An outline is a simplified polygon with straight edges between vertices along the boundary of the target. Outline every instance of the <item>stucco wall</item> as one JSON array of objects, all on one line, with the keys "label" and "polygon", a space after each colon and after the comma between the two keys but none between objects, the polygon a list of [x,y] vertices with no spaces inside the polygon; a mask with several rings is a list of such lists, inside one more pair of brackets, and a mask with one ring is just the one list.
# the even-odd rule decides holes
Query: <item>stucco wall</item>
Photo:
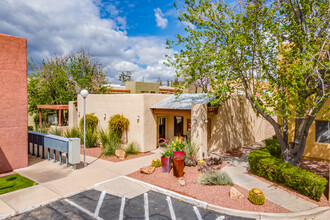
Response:
[{"label": "stucco wall", "polygon": [[[157,121],[150,108],[157,103],[169,96],[170,95],[158,94],[104,94],[106,95],[98,94],[90,94],[86,99],[86,114],[95,113],[99,120],[99,127],[107,130],[110,117],[116,114],[120,114],[129,119],[130,123],[127,135],[128,143],[133,142],[137,143],[143,153],[144,152],[156,149],[157,144]],[[78,108],[79,116],[78,120],[80,121],[83,116],[83,99],[79,94],[78,99]],[[140,120],[137,120],[136,116],[140,116]],[[106,118],[102,117],[106,113]]]},{"label": "stucco wall", "polygon": [[26,57],[27,49],[26,39],[10,36],[0,34],[0,105],[0,135],[1,139],[0,146],[0,173],[1,173],[28,166],[27,139],[28,114],[27,97],[27,61]]},{"label": "stucco wall", "polygon": [[239,98],[231,99],[225,102],[218,110],[218,114],[209,117],[211,120],[211,137],[208,141],[208,146],[209,152],[223,152],[246,145],[272,137],[275,133],[272,127],[266,120],[261,117],[257,117],[255,113],[252,108],[244,96]]}]

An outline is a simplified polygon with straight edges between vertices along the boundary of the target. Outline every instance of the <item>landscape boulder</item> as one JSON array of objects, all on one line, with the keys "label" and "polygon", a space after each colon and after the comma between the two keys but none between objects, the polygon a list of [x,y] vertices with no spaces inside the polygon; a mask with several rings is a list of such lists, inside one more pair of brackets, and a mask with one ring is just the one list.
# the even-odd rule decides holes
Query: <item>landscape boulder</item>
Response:
[{"label": "landscape boulder", "polygon": [[232,199],[239,199],[244,198],[244,195],[235,188],[233,187],[232,186],[229,192],[231,200]]},{"label": "landscape boulder", "polygon": [[126,151],[124,151],[120,149],[119,149],[115,151],[115,155],[121,160],[124,160],[127,156],[125,152]]},{"label": "landscape boulder", "polygon": [[149,166],[144,167],[140,168],[140,173],[145,174],[151,174],[155,171],[155,167]]}]

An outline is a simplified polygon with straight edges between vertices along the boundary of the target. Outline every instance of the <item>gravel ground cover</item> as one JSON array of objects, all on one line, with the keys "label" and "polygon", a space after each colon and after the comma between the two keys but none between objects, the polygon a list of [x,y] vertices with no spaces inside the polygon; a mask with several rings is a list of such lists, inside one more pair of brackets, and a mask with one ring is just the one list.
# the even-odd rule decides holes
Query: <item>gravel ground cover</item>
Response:
[{"label": "gravel ground cover", "polygon": [[137,179],[147,183],[179,193],[199,200],[204,201],[210,204],[218,205],[223,207],[242,210],[249,211],[265,212],[276,213],[289,213],[290,211],[268,200],[266,200],[264,205],[260,206],[252,204],[247,198],[248,194],[248,190],[236,184],[233,186],[245,196],[241,199],[231,199],[229,195],[229,191],[232,186],[214,186],[200,185],[197,183],[201,173],[197,171],[197,167],[185,167],[183,179],[185,180],[185,186],[181,186],[179,183],[179,178],[173,176],[173,170],[169,173],[162,173],[160,167],[155,169],[154,173],[150,175],[142,174],[138,171],[128,175],[129,177]]},{"label": "gravel ground cover", "polygon": [[[102,147],[95,147],[93,148],[86,148],[86,155],[89,156],[97,158],[99,158],[113,162],[120,162],[124,160],[122,160],[121,160],[115,156],[101,156],[102,151]],[[128,160],[137,158],[149,155],[154,154],[153,152],[147,152],[145,153],[140,153],[136,155],[128,155],[126,159],[125,160]],[[84,150],[82,146],[81,150],[81,154],[85,153],[84,152],[83,150]]]}]

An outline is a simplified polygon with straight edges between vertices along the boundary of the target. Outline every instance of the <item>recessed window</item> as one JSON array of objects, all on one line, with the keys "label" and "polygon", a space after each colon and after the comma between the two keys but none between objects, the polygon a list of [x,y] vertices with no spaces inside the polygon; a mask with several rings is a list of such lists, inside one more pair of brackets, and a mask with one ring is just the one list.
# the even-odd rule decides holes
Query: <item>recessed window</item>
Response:
[{"label": "recessed window", "polygon": [[315,142],[324,143],[330,143],[330,121],[315,121]]}]

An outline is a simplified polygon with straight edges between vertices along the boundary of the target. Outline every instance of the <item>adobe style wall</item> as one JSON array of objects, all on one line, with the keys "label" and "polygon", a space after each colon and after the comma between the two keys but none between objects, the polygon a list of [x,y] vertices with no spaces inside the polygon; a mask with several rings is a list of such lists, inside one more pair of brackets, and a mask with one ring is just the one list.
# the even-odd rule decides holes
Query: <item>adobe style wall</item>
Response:
[{"label": "adobe style wall", "polygon": [[27,130],[28,122],[27,87],[27,46],[26,39],[17,37],[0,34],[0,138],[0,173],[2,173],[28,166],[27,140],[28,136]]},{"label": "adobe style wall", "polygon": [[[95,113],[99,120],[99,127],[108,131],[108,122],[111,117],[116,114],[121,114],[125,117],[128,118],[130,123],[127,135],[127,143],[135,142],[143,153],[149,151],[156,149],[157,145],[157,121],[150,108],[162,100],[168,97],[170,95],[160,94],[89,94],[86,100],[86,114]],[[77,97],[79,115],[78,120],[78,125],[83,116],[84,108],[83,99],[79,94]],[[137,116],[141,117],[138,121]],[[106,117],[103,117],[105,113]]]}]

